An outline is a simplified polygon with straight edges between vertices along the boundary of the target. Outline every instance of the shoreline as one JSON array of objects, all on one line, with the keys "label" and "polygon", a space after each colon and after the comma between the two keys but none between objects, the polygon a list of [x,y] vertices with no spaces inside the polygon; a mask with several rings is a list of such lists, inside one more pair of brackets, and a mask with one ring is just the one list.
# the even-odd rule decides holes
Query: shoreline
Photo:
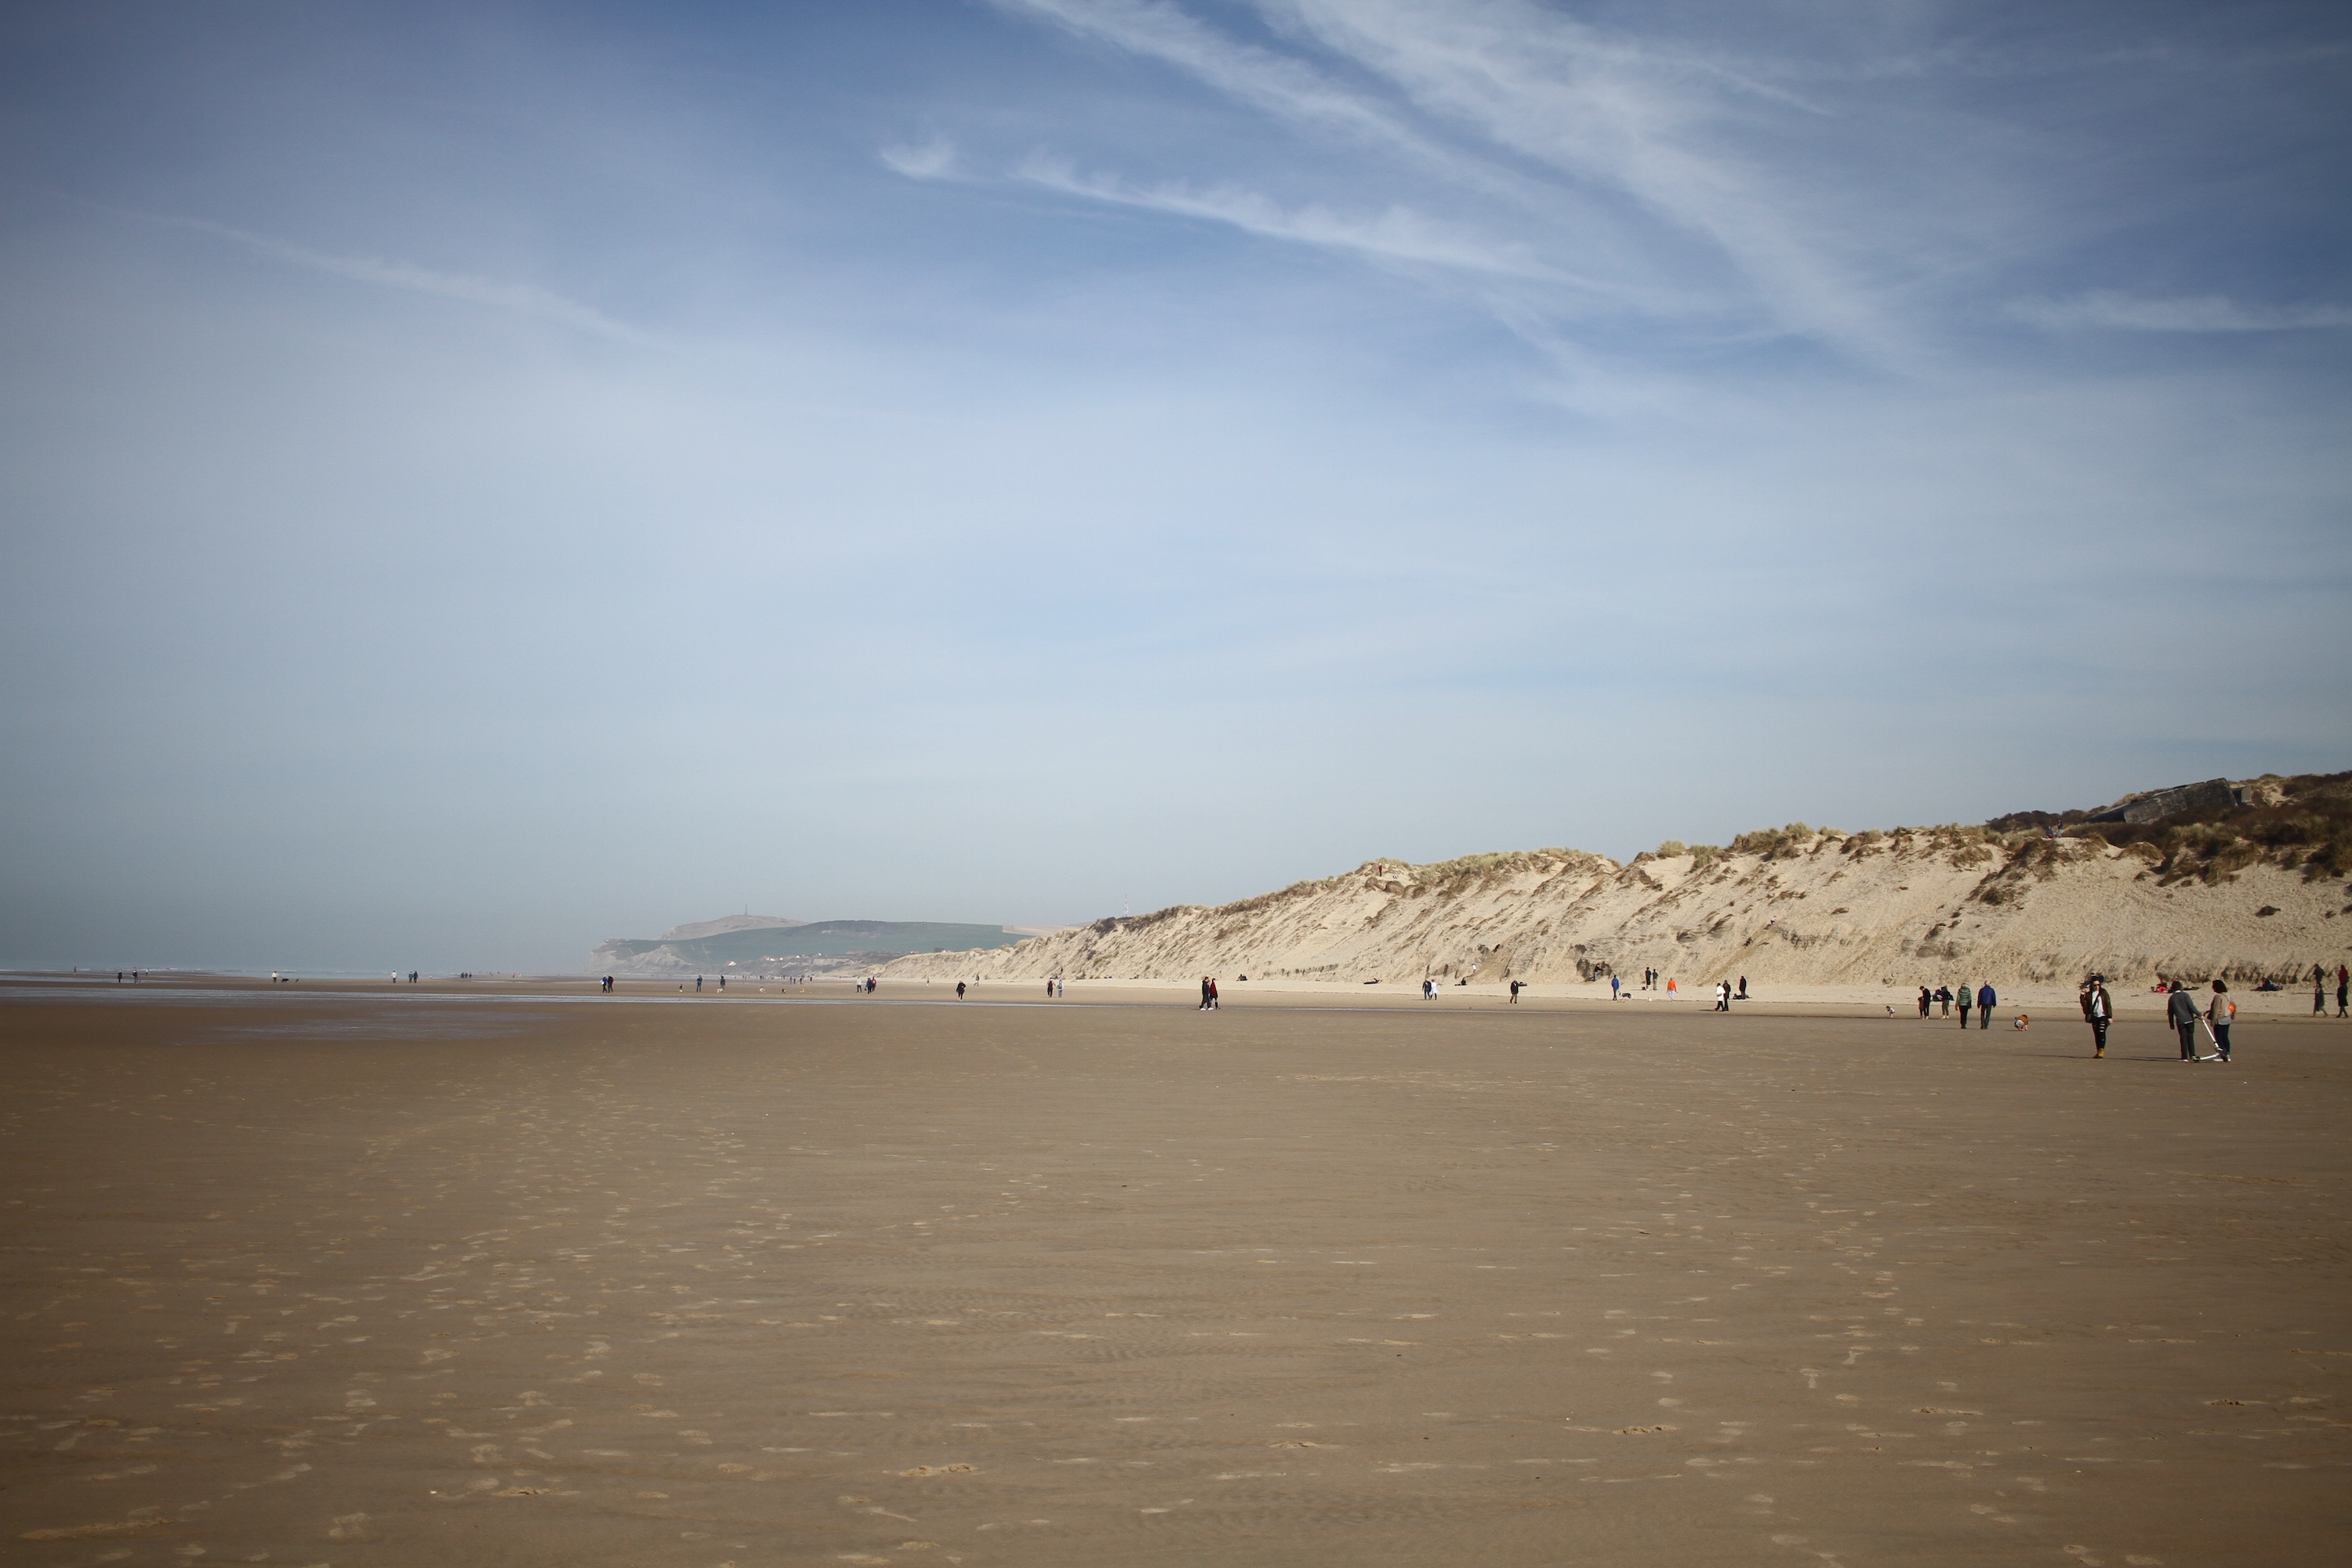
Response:
[{"label": "shoreline", "polygon": [[[740,981],[724,990],[668,980],[621,980],[608,995],[592,976],[543,975],[468,979],[425,977],[419,982],[293,976],[282,983],[220,972],[149,972],[136,984],[84,972],[0,971],[0,999],[48,995],[319,996],[371,999],[745,1003],[821,1002],[957,1005],[953,979],[884,978],[872,996],[854,993],[848,978],[824,977],[803,984],[772,981]],[[1632,1011],[1679,1015],[1713,1013],[1712,999],[1703,987],[1679,994],[1628,990],[1612,1003],[1605,983],[1528,984],[1515,1005],[1502,984],[1444,985],[1432,1000],[1405,985],[1283,979],[1245,982],[1220,976],[1221,1008],[1423,1013]],[[1866,1018],[1958,1029],[1958,1014],[1917,1016],[1915,987],[1790,985],[1757,990],[1724,1016]],[[1104,1006],[1160,1009],[1197,1006],[1198,980],[1087,980],[1068,982],[1065,997],[1048,1001],[1041,980],[975,981],[961,1005]],[[1990,1031],[1969,1019],[1974,1033],[2013,1033],[2012,1021],[2022,1013],[2035,1028],[2082,1025],[2073,987],[2043,985],[2001,992]],[[2310,1011],[2308,991],[2259,992],[2232,988],[2242,1022],[2352,1025],[2335,1017],[2332,989],[2325,1016]],[[2111,990],[2117,1018],[2158,1019],[2166,1011],[2163,993]]]}]

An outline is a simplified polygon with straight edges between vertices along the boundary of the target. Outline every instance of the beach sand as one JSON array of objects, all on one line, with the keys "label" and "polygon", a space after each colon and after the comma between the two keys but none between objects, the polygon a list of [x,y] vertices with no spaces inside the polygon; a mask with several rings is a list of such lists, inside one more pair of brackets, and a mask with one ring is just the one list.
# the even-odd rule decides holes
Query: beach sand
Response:
[{"label": "beach sand", "polygon": [[1231,1006],[1213,1016],[1141,987],[1124,1005],[597,997],[519,984],[460,996],[268,986],[6,987],[0,999],[5,1195],[0,1533],[10,1563],[1145,1564],[2291,1563],[2338,1562],[2352,1518],[2350,1037],[2340,1024],[2242,1026],[2237,1064],[2183,1067],[2159,1024],[2126,1017],[2096,1063],[2080,1023],[1961,1035],[1955,1025],[1628,1005]]}]

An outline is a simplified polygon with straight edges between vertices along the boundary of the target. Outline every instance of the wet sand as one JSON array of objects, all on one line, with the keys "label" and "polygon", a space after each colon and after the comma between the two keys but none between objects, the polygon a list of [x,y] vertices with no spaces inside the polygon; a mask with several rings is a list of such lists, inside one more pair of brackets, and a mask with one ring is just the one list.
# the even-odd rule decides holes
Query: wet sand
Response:
[{"label": "wet sand", "polygon": [[2238,1064],[2183,1067],[2161,1026],[2126,1018],[2097,1063],[2081,1026],[1989,1033],[1872,1020],[1593,1008],[1361,1009],[726,1002],[333,994],[236,986],[121,992],[0,995],[5,1202],[0,1536],[12,1563],[2289,1563],[2338,1562],[2352,1513],[2352,1049],[2341,1025],[2242,1026]]}]

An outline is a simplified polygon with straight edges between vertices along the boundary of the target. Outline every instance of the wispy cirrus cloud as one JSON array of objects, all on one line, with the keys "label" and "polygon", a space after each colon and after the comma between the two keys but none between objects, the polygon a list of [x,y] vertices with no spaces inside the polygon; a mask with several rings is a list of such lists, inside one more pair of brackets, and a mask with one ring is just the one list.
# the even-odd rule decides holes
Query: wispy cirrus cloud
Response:
[{"label": "wispy cirrus cloud", "polygon": [[1179,69],[1229,98],[1310,131],[1405,155],[1391,173],[1409,181],[1438,177],[1454,198],[1481,202],[1530,265],[1520,269],[1650,300],[1662,321],[1698,320],[1714,334],[1734,315],[1748,318],[1738,330],[1809,335],[1882,362],[1910,355],[1907,335],[1879,295],[1889,268],[1889,231],[1795,199],[1766,163],[1741,150],[1773,116],[1818,122],[1827,112],[1793,92],[1703,55],[1660,49],[1514,0],[1432,5],[1403,0],[1263,0],[1259,13],[1293,53],[1237,39],[1168,0],[995,0],[998,6]]},{"label": "wispy cirrus cloud", "polygon": [[320,251],[268,236],[204,219],[141,214],[147,220],[223,237],[282,262],[362,283],[509,312],[564,327],[643,346],[655,342],[651,336],[586,304],[538,287],[433,268],[396,258]]},{"label": "wispy cirrus cloud", "polygon": [[2064,299],[2020,301],[2009,307],[2007,313],[2015,319],[2053,331],[2106,330],[2171,333],[2240,333],[2352,327],[2352,308],[2324,304],[2286,307],[2250,306],[2220,295],[2173,298],[2137,296],[2113,290],[2094,290]]},{"label": "wispy cirrus cloud", "polygon": [[954,144],[942,137],[918,144],[895,144],[882,148],[877,154],[884,164],[898,174],[916,179],[939,179],[951,176],[959,172],[959,157]]},{"label": "wispy cirrus cloud", "polygon": [[1078,174],[1066,161],[1040,155],[1026,161],[1018,173],[1027,181],[1066,195],[1228,226],[1256,235],[1394,261],[1598,289],[1595,280],[1575,279],[1542,262],[1525,243],[1494,238],[1438,222],[1399,205],[1367,215],[1350,215],[1313,203],[1287,208],[1262,193],[1225,184],[1196,189],[1180,183],[1141,187]]}]

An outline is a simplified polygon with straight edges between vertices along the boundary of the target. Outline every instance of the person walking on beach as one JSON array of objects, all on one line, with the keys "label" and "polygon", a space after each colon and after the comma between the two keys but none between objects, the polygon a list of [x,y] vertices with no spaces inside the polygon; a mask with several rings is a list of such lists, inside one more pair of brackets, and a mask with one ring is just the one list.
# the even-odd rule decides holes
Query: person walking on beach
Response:
[{"label": "person walking on beach", "polygon": [[1670,999],[1675,999],[1677,993],[1677,981],[1670,976],[1666,981],[1664,989]]},{"label": "person walking on beach", "polygon": [[1924,1019],[1930,1016],[1933,999],[1931,991],[1927,985],[1921,985],[1917,999],[1917,1016]]},{"label": "person walking on beach", "polygon": [[964,998],[966,994],[966,984],[960,980],[956,986],[956,993],[960,1000]]},{"label": "person walking on beach", "polygon": [[[1510,1005],[1517,1005],[1523,984],[1519,979],[1514,978],[1509,983],[1508,989]],[[1612,975],[1612,983],[1613,994],[1617,982]]]},{"label": "person walking on beach", "polygon": [[1211,1007],[1212,985],[1210,978],[1203,975],[1200,984],[1200,999],[1197,1010],[1207,1010]]},{"label": "person walking on beach", "polygon": [[1964,982],[1957,990],[1956,995],[1959,1010],[1960,1026],[1964,1032],[1969,1026],[1969,1019],[1973,999],[1973,992]]},{"label": "person walking on beach", "polygon": [[1979,988],[1977,997],[1979,1013],[1979,1030],[1989,1029],[1990,1017],[1998,1000],[1994,987],[1988,982]]},{"label": "person walking on beach", "polygon": [[[1613,974],[1609,977],[1609,1000],[1613,1002],[1617,1000],[1617,977]],[[1515,1002],[1519,999],[1519,983],[1514,979],[1511,983],[1511,1000]]]},{"label": "person walking on beach", "polygon": [[2168,984],[2167,1018],[2177,1030],[2182,1061],[2197,1060],[2196,1035],[2200,1015],[2198,1007],[2180,981],[2176,980]]},{"label": "person walking on beach", "polygon": [[1221,1010],[1221,993],[1216,980],[1213,976],[1209,981],[1209,1005],[1212,1010]]},{"label": "person walking on beach", "polygon": [[1948,1018],[1951,1015],[1952,991],[1948,985],[1939,985],[1936,990],[1935,998],[1940,1004],[1941,1016]]},{"label": "person walking on beach", "polygon": [[2227,982],[2218,978],[2212,982],[2212,996],[2205,1016],[2215,1042],[2217,1059],[2225,1064],[2231,1060],[2231,1028],[2236,1008],[2228,996]]},{"label": "person walking on beach", "polygon": [[2325,981],[2326,974],[2323,964],[2315,964],[2312,975],[2314,985],[2314,1016],[2326,1016]]},{"label": "person walking on beach", "polygon": [[[2340,963],[2336,974],[2336,991],[2337,1018],[2347,1017],[2347,994],[2352,994],[2352,968]],[[138,977],[135,971],[133,976],[134,982]]]},{"label": "person walking on beach", "polygon": [[2095,1058],[2104,1058],[2107,1032],[2112,1020],[2112,1002],[2105,986],[2102,977],[2095,974],[2085,982],[2082,1001],[2083,1013],[2094,1030],[2095,1045]]}]

